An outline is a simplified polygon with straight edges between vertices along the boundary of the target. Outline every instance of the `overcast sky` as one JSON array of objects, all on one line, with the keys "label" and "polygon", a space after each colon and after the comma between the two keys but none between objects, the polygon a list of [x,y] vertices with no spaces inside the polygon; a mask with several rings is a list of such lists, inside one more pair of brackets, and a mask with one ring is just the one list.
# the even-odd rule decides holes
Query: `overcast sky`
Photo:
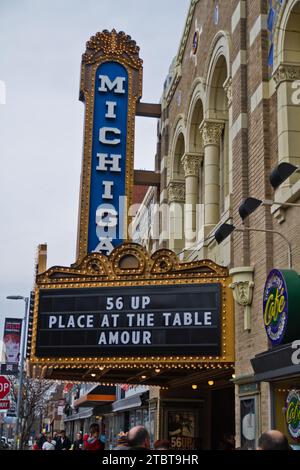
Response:
[{"label": "overcast sky", "polygon": [[[17,294],[28,296],[33,284],[34,263],[37,245],[44,242],[48,243],[48,267],[55,265],[70,265],[75,259],[80,168],[81,164],[83,133],[83,105],[78,99],[81,55],[84,51],[86,41],[97,32],[106,29],[123,30],[135,40],[140,47],[140,55],[144,62],[143,101],[158,103],[170,63],[177,52],[184,26],[190,0],[0,0],[0,204],[1,227],[0,234],[0,342],[5,316],[23,317],[24,302],[5,300],[6,295]],[[136,126],[135,168],[153,169],[156,140],[156,121],[151,119],[137,118]],[[6,89],[6,103],[3,105],[3,82]]]}]

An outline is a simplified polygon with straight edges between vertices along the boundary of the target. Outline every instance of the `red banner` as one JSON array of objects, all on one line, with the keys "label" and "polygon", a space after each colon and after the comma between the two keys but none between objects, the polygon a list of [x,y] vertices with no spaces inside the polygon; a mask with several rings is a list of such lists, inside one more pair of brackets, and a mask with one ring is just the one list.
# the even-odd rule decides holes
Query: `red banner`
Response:
[{"label": "red banner", "polygon": [[4,334],[3,339],[3,345],[4,351],[5,363],[18,364],[20,357],[21,331],[22,333],[22,319],[10,318],[5,318]]}]

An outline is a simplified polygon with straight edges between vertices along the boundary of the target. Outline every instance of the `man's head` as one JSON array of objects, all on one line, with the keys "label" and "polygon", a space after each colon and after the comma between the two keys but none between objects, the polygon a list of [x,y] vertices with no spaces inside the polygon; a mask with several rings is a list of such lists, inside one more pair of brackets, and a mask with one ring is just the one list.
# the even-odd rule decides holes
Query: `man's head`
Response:
[{"label": "man's head", "polygon": [[288,450],[290,449],[287,438],[280,431],[276,430],[273,430],[266,432],[261,435],[258,442],[258,450]]},{"label": "man's head", "polygon": [[65,438],[66,434],[64,430],[62,430],[61,433],[61,437],[64,438]]},{"label": "man's head", "polygon": [[82,439],[82,435],[80,432],[76,434],[76,436],[77,440],[81,440]]},{"label": "man's head", "polygon": [[47,437],[47,441],[51,443],[52,439],[50,433]]},{"label": "man's head", "polygon": [[144,426],[134,426],[128,433],[128,441],[129,447],[142,448],[149,448],[150,446],[150,438],[149,434],[147,430]]}]

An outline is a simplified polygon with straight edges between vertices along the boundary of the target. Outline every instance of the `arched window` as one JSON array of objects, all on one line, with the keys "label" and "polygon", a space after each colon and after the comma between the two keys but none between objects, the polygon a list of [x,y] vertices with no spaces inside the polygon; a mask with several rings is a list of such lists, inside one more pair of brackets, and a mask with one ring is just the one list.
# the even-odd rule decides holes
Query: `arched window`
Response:
[{"label": "arched window", "polygon": [[228,81],[228,69],[225,56],[221,54],[215,60],[210,72],[207,118],[202,123],[203,142],[205,149],[204,165],[205,181],[205,225],[212,229],[220,220],[224,211],[228,209],[229,201],[229,160],[229,116],[228,101],[226,93],[226,85]]}]

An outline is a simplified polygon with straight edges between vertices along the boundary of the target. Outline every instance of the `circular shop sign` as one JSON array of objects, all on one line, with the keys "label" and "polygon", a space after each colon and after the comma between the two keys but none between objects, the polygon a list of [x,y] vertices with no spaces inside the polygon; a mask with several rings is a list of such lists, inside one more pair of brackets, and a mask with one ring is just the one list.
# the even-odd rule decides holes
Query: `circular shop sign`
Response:
[{"label": "circular shop sign", "polygon": [[295,390],[291,390],[288,395],[286,402],[286,423],[290,434],[294,439],[298,439],[300,436],[300,395],[299,391]]},{"label": "circular shop sign", "polygon": [[281,343],[284,337],[288,322],[288,297],[287,288],[284,277],[281,271],[274,269],[269,274],[265,284],[263,300],[263,319],[267,334],[273,345],[276,345]]}]

